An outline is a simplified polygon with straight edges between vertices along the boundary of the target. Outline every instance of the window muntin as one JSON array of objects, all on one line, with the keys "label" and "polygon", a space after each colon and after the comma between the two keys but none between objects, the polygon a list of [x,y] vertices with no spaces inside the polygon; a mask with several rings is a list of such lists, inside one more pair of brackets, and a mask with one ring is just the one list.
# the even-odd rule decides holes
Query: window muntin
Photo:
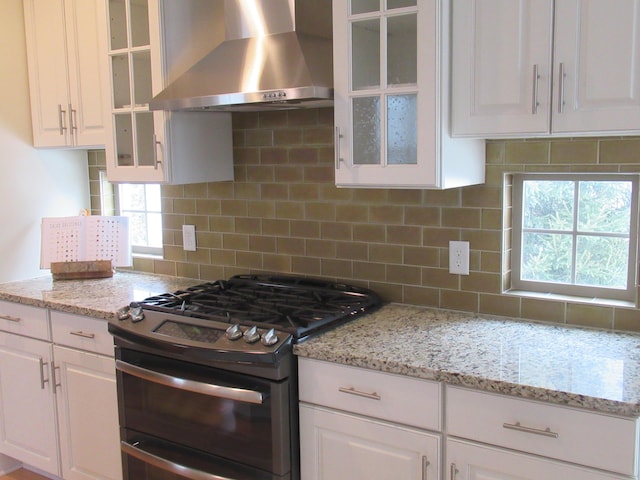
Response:
[{"label": "window muntin", "polygon": [[636,296],[636,266],[638,214],[638,176],[617,174],[515,174],[513,186],[513,214],[512,289],[633,301]]}]

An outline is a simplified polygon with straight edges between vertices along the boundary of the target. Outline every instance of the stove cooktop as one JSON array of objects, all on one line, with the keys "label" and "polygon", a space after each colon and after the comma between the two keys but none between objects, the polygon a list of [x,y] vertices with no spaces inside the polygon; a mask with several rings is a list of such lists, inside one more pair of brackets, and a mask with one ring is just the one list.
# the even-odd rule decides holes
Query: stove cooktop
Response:
[{"label": "stove cooktop", "polygon": [[186,289],[154,296],[131,304],[131,308],[168,313],[246,326],[254,326],[265,329],[273,328],[290,334],[298,341],[312,334],[348,321],[364,313],[370,312],[382,304],[381,298],[374,292],[365,288],[323,280],[287,275],[252,275],[236,275],[230,279],[200,284]]}]

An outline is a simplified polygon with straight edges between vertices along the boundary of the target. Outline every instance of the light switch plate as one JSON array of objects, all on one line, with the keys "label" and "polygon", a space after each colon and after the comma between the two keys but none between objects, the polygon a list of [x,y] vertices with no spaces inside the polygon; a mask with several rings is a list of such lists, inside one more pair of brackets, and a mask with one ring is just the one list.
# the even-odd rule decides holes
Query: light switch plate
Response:
[{"label": "light switch plate", "polygon": [[183,239],[183,249],[186,251],[196,251],[196,242],[195,225],[182,225]]}]

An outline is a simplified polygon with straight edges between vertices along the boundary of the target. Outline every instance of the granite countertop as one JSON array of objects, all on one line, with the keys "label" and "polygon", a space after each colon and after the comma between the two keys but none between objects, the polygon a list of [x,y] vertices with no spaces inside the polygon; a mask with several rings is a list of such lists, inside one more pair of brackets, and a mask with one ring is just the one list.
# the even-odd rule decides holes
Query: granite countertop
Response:
[{"label": "granite countertop", "polygon": [[299,356],[448,383],[482,390],[627,416],[640,416],[640,335],[530,322],[472,314],[392,304],[294,347],[294,352]]},{"label": "granite countertop", "polygon": [[[640,335],[562,326],[395,304],[389,304],[378,310],[295,346],[293,351],[299,356],[421,378],[559,404],[593,409],[601,412],[640,417]],[[0,300],[7,301],[110,320],[117,309],[135,300],[141,300],[151,295],[179,290],[202,282],[192,279],[117,271],[111,279],[53,281],[50,276],[0,284]]]},{"label": "granite countertop", "polygon": [[9,301],[39,307],[48,308],[65,312],[105,319],[111,319],[117,309],[135,300],[140,300],[153,295],[167,292],[171,292],[203,282],[197,280],[158,275],[143,274],[117,271],[113,277],[100,279],[78,280],[63,280],[53,281],[51,276],[45,276],[27,280],[14,282],[0,283],[0,300]]}]

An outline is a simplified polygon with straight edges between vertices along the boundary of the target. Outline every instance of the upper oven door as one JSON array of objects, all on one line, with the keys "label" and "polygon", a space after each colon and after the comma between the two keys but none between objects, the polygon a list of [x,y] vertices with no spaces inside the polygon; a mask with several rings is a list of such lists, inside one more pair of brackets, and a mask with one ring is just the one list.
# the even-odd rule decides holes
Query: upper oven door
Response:
[{"label": "upper oven door", "polygon": [[120,348],[117,353],[116,363],[119,401],[120,425],[128,431],[135,431],[216,456],[279,475],[288,473],[291,468],[291,450],[290,413],[292,408],[288,380],[277,382]]}]

